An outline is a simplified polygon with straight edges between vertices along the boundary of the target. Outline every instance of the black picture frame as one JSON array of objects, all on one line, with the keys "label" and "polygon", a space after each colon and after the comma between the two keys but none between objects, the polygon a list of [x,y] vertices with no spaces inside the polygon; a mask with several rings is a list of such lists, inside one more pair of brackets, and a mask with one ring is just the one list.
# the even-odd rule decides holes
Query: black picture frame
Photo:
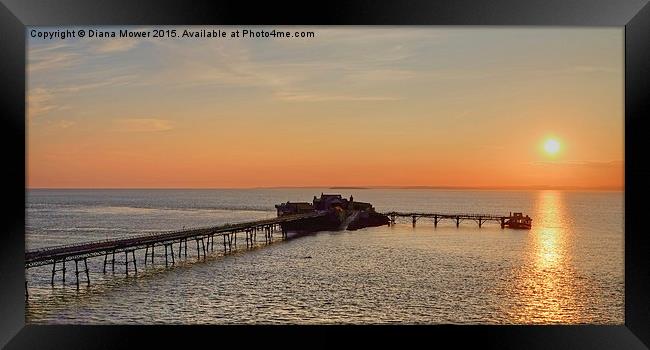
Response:
[{"label": "black picture frame", "polygon": [[[650,81],[650,7],[647,0],[499,0],[479,1],[463,0],[431,1],[333,1],[320,3],[224,1],[127,1],[71,0],[49,1],[0,0],[0,77],[2,81],[0,99],[4,188],[3,230],[0,236],[0,345],[9,349],[30,348],[110,348],[135,347],[137,341],[144,341],[147,346],[159,344],[186,348],[211,338],[218,347],[226,341],[292,344],[304,346],[335,344],[345,339],[330,334],[352,335],[370,341],[396,340],[400,342],[414,340],[427,341],[429,345],[452,344],[456,347],[471,344],[483,347],[535,349],[539,348],[646,349],[650,346],[649,270],[648,266],[650,247],[644,224],[644,204],[649,194],[650,171],[645,163],[646,159]],[[232,25],[258,24],[297,25],[439,25],[608,26],[625,27],[625,325],[617,326],[576,325],[572,326],[464,326],[386,327],[264,327],[253,330],[239,327],[195,326],[51,326],[25,325],[24,264],[26,145],[25,100],[26,26],[37,25],[135,25],[180,24]],[[291,340],[299,334],[303,340],[297,344]]]}]

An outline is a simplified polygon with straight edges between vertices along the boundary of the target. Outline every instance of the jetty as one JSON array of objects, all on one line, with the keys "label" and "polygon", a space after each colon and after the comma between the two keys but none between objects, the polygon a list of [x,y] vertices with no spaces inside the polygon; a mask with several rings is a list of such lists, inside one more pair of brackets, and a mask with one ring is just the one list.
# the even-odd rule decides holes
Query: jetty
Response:
[{"label": "jetty", "polygon": [[449,214],[441,213],[403,212],[392,211],[384,214],[390,218],[390,225],[395,225],[397,218],[410,218],[414,228],[418,220],[425,218],[432,219],[435,228],[443,220],[450,220],[455,222],[457,228],[460,226],[460,222],[467,220],[476,222],[480,229],[485,222],[493,221],[499,223],[501,228],[527,229],[531,228],[532,219],[527,215],[525,216],[521,213],[511,213],[507,216],[501,215],[486,214],[464,213]]}]

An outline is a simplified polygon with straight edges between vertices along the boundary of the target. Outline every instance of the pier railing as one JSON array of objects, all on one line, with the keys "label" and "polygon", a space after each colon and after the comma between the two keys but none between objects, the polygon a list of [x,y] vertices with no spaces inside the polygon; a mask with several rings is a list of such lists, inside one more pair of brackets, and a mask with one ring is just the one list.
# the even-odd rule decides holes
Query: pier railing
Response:
[{"label": "pier railing", "polygon": [[[232,244],[231,240],[236,233],[246,231],[247,239],[252,239],[253,232],[261,228],[269,233],[274,230],[276,226],[282,223],[322,216],[326,214],[325,212],[313,212],[315,213],[298,214],[266,219],[236,223],[231,223],[215,226],[198,227],[179,230],[162,231],[134,236],[129,236],[117,239],[110,239],[98,240],[40,248],[25,252],[25,266],[30,267],[51,264],[64,259],[72,260],[107,254],[110,250],[111,253],[125,251],[130,251],[156,245],[169,245],[169,242],[179,242],[183,240],[186,244],[188,239],[196,239],[197,243],[205,238],[209,241],[215,236],[229,236],[224,238],[224,246]],[[251,236],[247,234],[251,232]]]},{"label": "pier railing", "polygon": [[406,212],[392,211],[383,214],[389,217],[391,225],[395,224],[397,218],[401,217],[404,218],[410,218],[414,227],[415,227],[418,220],[422,218],[429,218],[433,219],[434,227],[437,227],[438,223],[443,220],[454,220],[456,224],[456,227],[459,227],[461,221],[470,220],[477,222],[480,228],[486,221],[494,221],[500,224],[501,228],[505,228],[506,222],[509,218],[509,216],[490,214],[466,213],[457,213],[421,212]]}]

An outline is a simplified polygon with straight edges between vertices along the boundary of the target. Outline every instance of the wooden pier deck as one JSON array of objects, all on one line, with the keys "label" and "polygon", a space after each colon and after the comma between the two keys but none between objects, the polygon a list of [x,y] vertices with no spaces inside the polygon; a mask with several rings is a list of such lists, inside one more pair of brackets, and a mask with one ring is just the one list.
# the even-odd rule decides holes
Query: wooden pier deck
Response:
[{"label": "wooden pier deck", "polygon": [[[137,274],[137,268],[135,251],[145,249],[144,263],[154,263],[154,250],[156,246],[164,248],[165,267],[175,263],[174,243],[178,245],[177,255],[179,259],[183,255],[187,258],[188,240],[196,241],[197,256],[205,258],[208,250],[214,250],[214,237],[221,237],[224,253],[232,251],[233,245],[237,246],[237,235],[244,232],[247,247],[252,246],[257,242],[257,232],[264,233],[265,242],[271,243],[274,232],[281,231],[283,239],[287,237],[285,231],[281,227],[282,223],[293,222],[327,215],[327,211],[311,213],[290,215],[275,218],[224,225],[158,233],[118,239],[87,242],[43,248],[27,251],[25,255],[25,268],[47,265],[52,265],[52,271],[51,284],[54,285],[55,276],[57,272],[62,272],[63,283],[65,283],[66,262],[74,261],[77,289],[79,285],[79,274],[85,274],[86,282],[90,284],[87,259],[93,257],[104,256],[103,272],[106,273],[108,265],[114,273],[116,262],[125,266],[125,273],[129,275],[129,266],[133,266],[133,271]],[[116,253],[124,253],[125,261],[116,261],[115,257]],[[79,263],[83,263],[81,273],[79,269]],[[57,264],[62,265],[57,270]]]}]

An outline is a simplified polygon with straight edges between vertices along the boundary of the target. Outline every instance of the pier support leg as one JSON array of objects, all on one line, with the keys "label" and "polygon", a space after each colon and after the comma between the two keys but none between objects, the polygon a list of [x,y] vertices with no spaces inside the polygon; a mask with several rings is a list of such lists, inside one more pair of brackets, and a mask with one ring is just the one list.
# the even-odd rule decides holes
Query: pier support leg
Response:
[{"label": "pier support leg", "polygon": [[125,271],[127,278],[129,274],[128,271],[129,271],[128,268],[128,251],[126,251],[125,254]]},{"label": "pier support leg", "polygon": [[412,226],[415,227],[416,225],[416,216],[412,216]]},{"label": "pier support leg", "polygon": [[144,262],[145,268],[147,264],[148,255],[148,252],[149,246],[147,244],[145,251]]},{"label": "pier support leg", "polygon": [[106,253],[105,256],[103,267],[103,271],[104,275],[106,273],[106,269],[107,261],[108,253]]},{"label": "pier support leg", "polygon": [[115,252],[113,249],[112,256],[112,271],[114,274],[115,270]]},{"label": "pier support leg", "polygon": [[198,238],[194,241],[196,241],[197,257],[200,258],[200,253],[199,242]]},{"label": "pier support leg", "polygon": [[[173,247],[173,243],[170,243],[169,246],[171,252],[172,264],[173,265],[175,265],[175,261]],[[179,250],[180,252],[180,249]]]},{"label": "pier support leg", "polygon": [[460,218],[458,217],[456,217],[456,225],[457,229],[459,226]]},{"label": "pier support leg", "polygon": [[51,286],[54,287],[54,278],[55,274],[56,260],[54,260],[53,263],[52,271],[51,282]]},{"label": "pier support leg", "polygon": [[62,282],[65,287],[65,280],[66,266],[66,262],[65,257],[62,261]]},{"label": "pier support leg", "polygon": [[479,218],[478,222],[479,226],[480,229],[482,226],[482,218]]},{"label": "pier support leg", "polygon": [[437,216],[434,216],[434,228],[437,228],[438,221],[439,221]]},{"label": "pier support leg", "polygon": [[225,252],[226,254],[226,235],[222,235],[223,239],[224,254]]},{"label": "pier support leg", "polygon": [[87,264],[87,258],[84,258],[84,264],[85,270],[87,281],[87,285],[90,286],[89,272]]},{"label": "pier support leg", "polygon": [[[206,252],[206,247],[205,243],[203,239],[201,239],[203,254],[203,255],[205,259],[207,255]],[[209,237],[208,235],[208,239],[209,241]]]},{"label": "pier support leg", "polygon": [[184,250],[184,257],[187,258],[187,239],[183,240],[185,241]]},{"label": "pier support leg", "polygon": [[167,269],[168,265],[168,247],[165,243],[164,248],[165,246],[165,266]]},{"label": "pier support leg", "polygon": [[504,229],[505,225],[505,220],[506,219],[502,218],[501,217],[500,222],[501,229]]},{"label": "pier support leg", "polygon": [[75,259],[75,269],[76,281],[76,285],[77,291],[79,288],[79,277],[78,264],[78,260]]},{"label": "pier support leg", "polygon": [[132,254],[134,269],[134,272],[137,276],[137,265],[136,261],[135,250],[134,251],[133,249]]}]

